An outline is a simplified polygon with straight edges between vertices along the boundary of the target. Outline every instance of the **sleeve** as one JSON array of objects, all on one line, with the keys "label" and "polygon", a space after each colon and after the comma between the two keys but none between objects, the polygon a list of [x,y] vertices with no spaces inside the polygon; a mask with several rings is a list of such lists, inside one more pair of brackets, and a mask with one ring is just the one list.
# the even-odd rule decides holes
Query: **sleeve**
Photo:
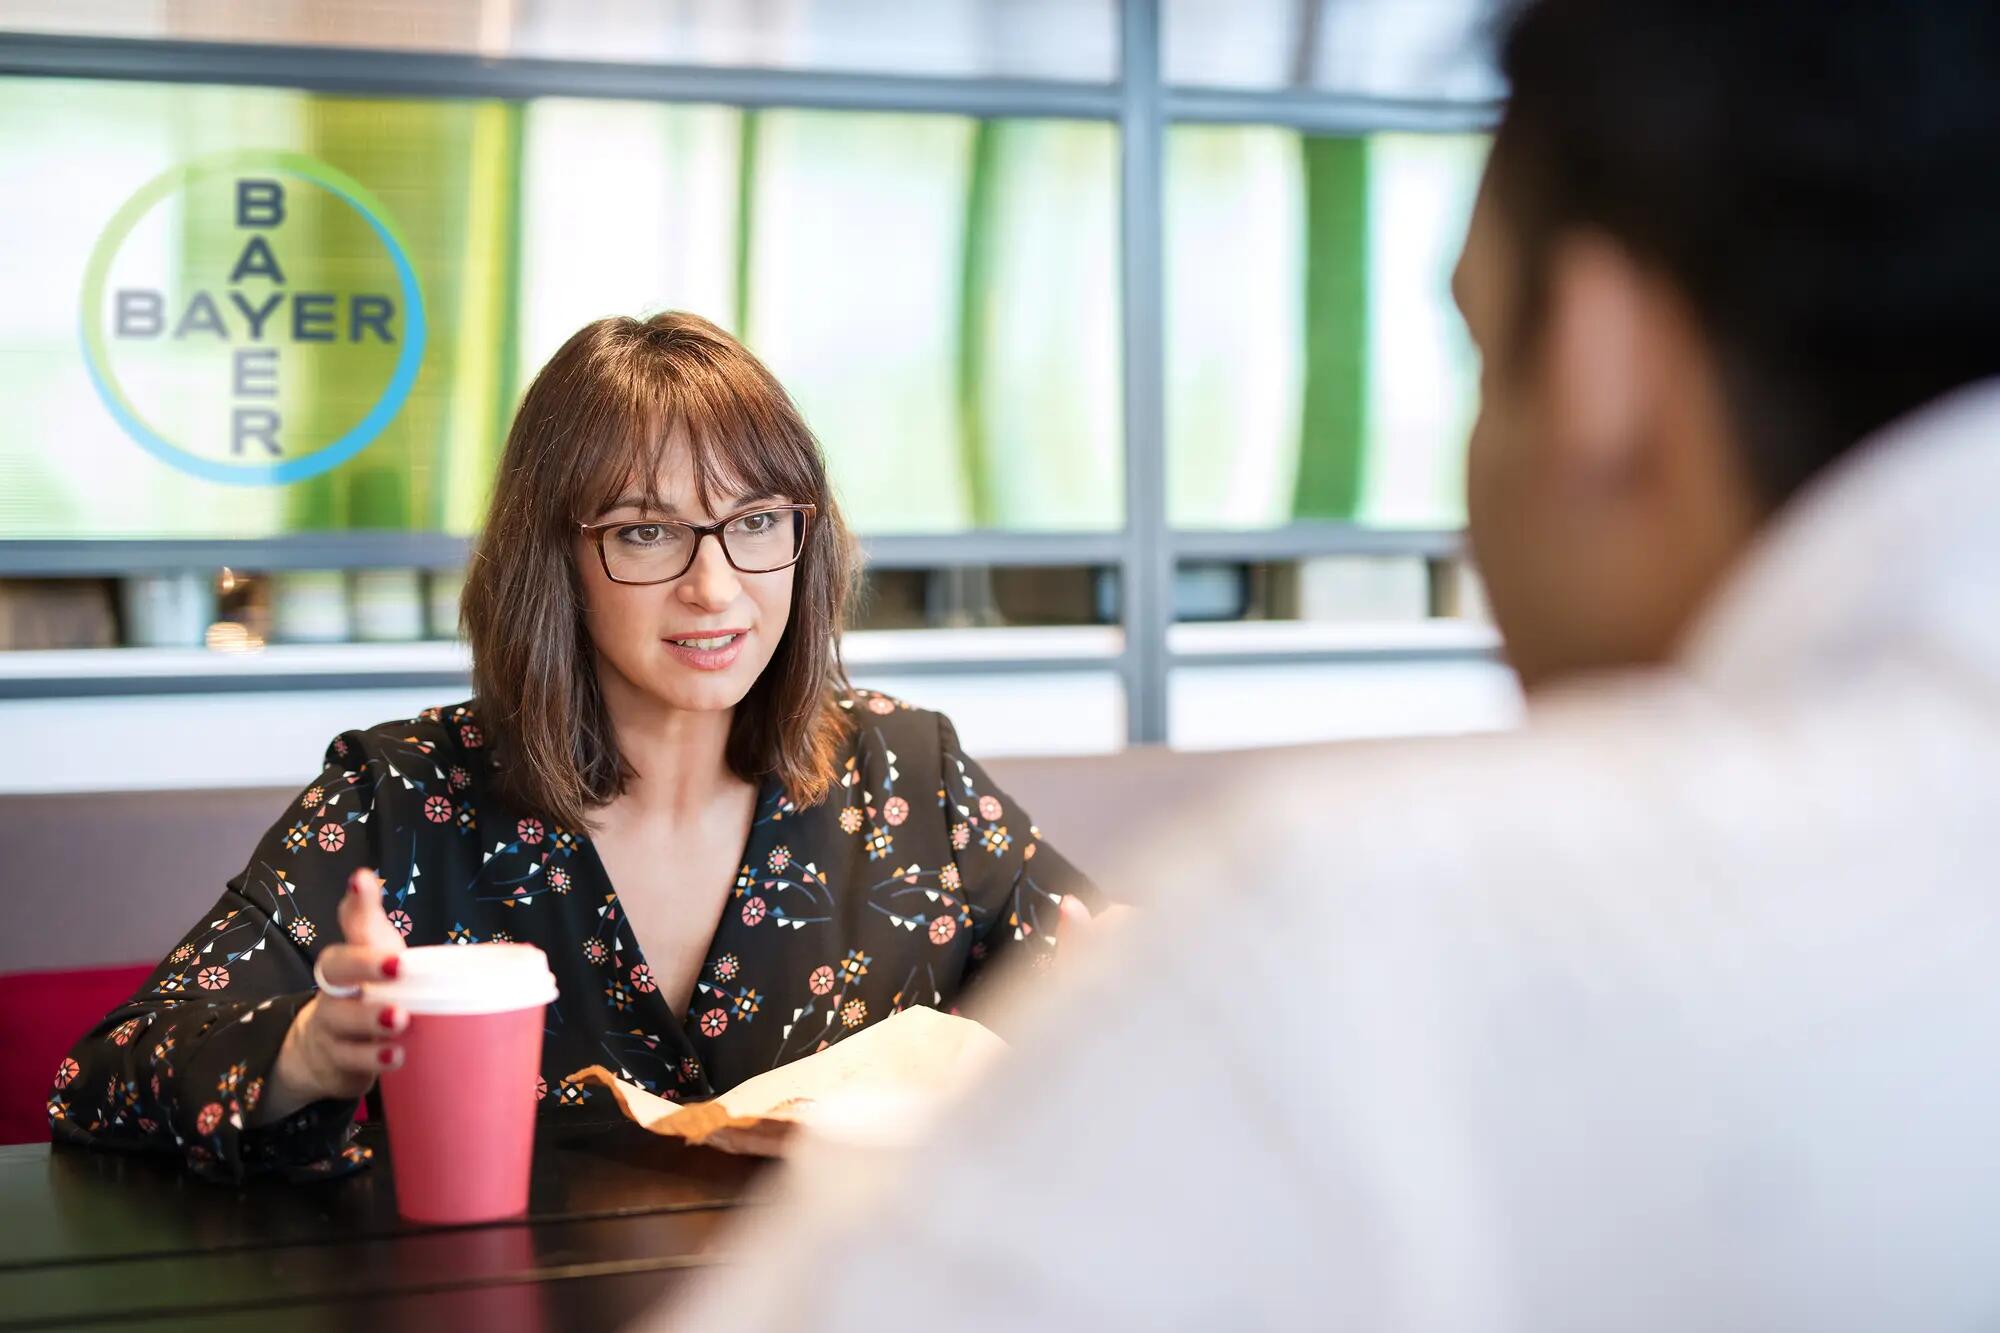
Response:
[{"label": "sleeve", "polygon": [[1095,885],[1046,842],[1026,812],[1007,796],[976,762],[965,756],[950,719],[938,716],[944,813],[947,823],[954,868],[977,930],[965,978],[968,987],[993,968],[1046,970],[1057,952],[1061,900],[1076,894],[1095,913],[1104,903]]},{"label": "sleeve", "polygon": [[380,762],[370,759],[360,733],[349,732],[330,743],[322,773],[268,830],[248,864],[133,996],[82,1037],[59,1066],[48,1106],[53,1140],[114,1149],[179,1153],[199,1176],[231,1183],[266,1172],[298,1179],[345,1173],[367,1162],[368,1150],[351,1142],[356,1101],[317,1102],[272,1125],[249,1127],[287,1030],[314,990],[312,967],[321,947],[339,939],[338,903],[354,869],[380,866],[381,821],[373,818]]}]

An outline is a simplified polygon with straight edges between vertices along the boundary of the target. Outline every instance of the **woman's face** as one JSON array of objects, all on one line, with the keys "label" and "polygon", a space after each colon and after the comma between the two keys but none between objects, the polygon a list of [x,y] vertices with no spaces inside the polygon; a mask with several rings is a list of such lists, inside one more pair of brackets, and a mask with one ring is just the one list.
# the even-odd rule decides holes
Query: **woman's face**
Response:
[{"label": "woman's face", "polygon": [[[788,625],[796,565],[766,573],[742,573],[730,565],[716,536],[701,537],[691,568],[669,582],[641,585],[614,582],[607,574],[592,534],[579,533],[576,549],[588,633],[595,648],[607,698],[615,702],[621,695],[673,709],[691,711],[729,710],[741,702],[770,661]],[[717,510],[709,513],[696,495],[692,462],[684,438],[669,441],[657,487],[664,510],[649,511],[636,484],[592,522],[639,522],[668,519],[703,525],[718,522],[762,504],[790,503],[786,496],[718,493],[711,497]],[[621,540],[642,548],[661,539],[658,529],[609,530],[602,536],[617,568]]]}]

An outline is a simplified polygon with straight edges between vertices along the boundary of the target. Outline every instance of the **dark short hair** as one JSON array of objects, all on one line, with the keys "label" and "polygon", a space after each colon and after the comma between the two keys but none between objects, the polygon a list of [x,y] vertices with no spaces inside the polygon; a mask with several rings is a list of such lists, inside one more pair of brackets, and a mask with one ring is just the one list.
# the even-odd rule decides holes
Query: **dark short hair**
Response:
[{"label": "dark short hair", "polygon": [[770,662],[735,712],[724,755],[733,772],[750,782],[774,777],[799,805],[815,803],[830,789],[848,721],[837,701],[848,688],[837,641],[856,579],[857,552],[831,492],[821,449],[789,396],[764,365],[728,333],[696,315],[669,312],[646,319],[606,318],[579,329],[535,376],[516,414],[464,590],[463,609],[480,718],[497,761],[499,789],[518,805],[576,828],[586,828],[588,813],[621,794],[632,772],[620,753],[595,672],[576,563],[579,523],[596,520],[632,485],[657,509],[656,481],[666,445],[678,426],[686,431],[698,496],[713,511],[718,490],[774,495],[817,507],[795,575],[790,622]]},{"label": "dark short hair", "polygon": [[1715,354],[1753,483],[1772,507],[1873,430],[1955,387],[2000,371],[2000,4],[1985,0],[1531,0],[1505,15],[1500,60],[1512,92],[1495,141],[1488,188],[1521,260],[1522,321],[1516,347],[1533,346],[1552,242],[1565,232],[1596,229],[1660,272],[1683,293]]}]

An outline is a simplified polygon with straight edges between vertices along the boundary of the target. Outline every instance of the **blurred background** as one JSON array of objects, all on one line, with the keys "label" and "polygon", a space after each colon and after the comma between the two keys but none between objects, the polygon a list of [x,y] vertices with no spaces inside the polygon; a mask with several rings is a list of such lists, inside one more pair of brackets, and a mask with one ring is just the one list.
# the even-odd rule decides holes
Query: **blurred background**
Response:
[{"label": "blurred background", "polygon": [[[0,0],[0,444],[0,794],[296,784],[334,733],[463,697],[469,667],[456,633],[458,581],[514,405],[531,374],[577,326],[605,314],[690,309],[741,336],[793,392],[819,436],[870,567],[847,653],[856,680],[950,712],[980,755],[1105,753],[1138,743],[1202,749],[1507,726],[1520,708],[1462,552],[1462,454],[1477,372],[1447,288],[1499,97],[1482,0],[299,0]],[[198,338],[90,353],[88,274],[161,289],[171,327],[192,290],[221,285],[244,240],[186,190],[131,204],[163,172],[243,151],[302,154],[380,205],[414,274],[428,331],[406,398],[362,450],[312,476],[250,484],[199,475],[136,444],[95,373],[161,434],[228,463],[229,366]],[[393,362],[340,323],[332,350],[281,362],[276,394],[286,418],[340,434],[374,403]],[[293,286],[394,287],[382,250],[335,197],[297,189],[281,252]]]}]

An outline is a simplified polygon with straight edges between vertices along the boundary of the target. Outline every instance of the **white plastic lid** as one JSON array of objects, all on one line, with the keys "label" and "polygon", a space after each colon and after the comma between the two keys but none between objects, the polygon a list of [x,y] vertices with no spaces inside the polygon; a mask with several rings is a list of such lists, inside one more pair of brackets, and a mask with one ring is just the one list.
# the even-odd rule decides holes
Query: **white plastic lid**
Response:
[{"label": "white plastic lid", "polygon": [[368,999],[393,1004],[415,1014],[474,1014],[506,1012],[545,1005],[557,999],[557,987],[543,952],[531,944],[505,942],[480,944],[425,946],[404,951],[398,979],[367,983]]}]

